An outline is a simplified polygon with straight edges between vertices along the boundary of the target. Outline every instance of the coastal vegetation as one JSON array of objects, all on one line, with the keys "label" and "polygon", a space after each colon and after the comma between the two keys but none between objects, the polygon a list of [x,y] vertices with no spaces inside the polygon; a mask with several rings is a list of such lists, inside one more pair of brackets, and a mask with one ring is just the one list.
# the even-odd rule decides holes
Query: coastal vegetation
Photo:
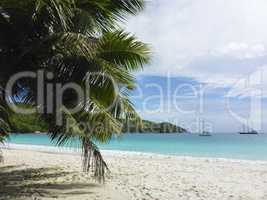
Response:
[{"label": "coastal vegetation", "polygon": [[[129,97],[129,92],[135,88],[135,79],[132,72],[142,69],[150,60],[150,50],[148,46],[140,41],[133,35],[124,31],[120,26],[126,19],[127,15],[135,15],[144,9],[144,0],[22,0],[0,0],[0,77],[1,99],[0,142],[4,142],[15,121],[23,125],[27,129],[23,121],[31,121],[33,116],[24,117],[24,119],[16,118],[10,119],[10,116],[16,116],[16,110],[9,109],[8,103],[22,103],[36,107],[45,123],[41,124],[41,128],[48,128],[48,132],[52,140],[56,141],[58,145],[62,145],[72,139],[78,137],[82,145],[83,153],[83,167],[85,172],[94,171],[94,176],[102,181],[107,170],[107,166],[98,148],[92,141],[107,142],[114,133],[121,133],[122,121],[128,119],[139,120]],[[11,77],[22,72],[33,75],[40,72],[44,73],[42,97],[43,102],[39,103],[40,96],[36,78],[21,78],[12,84],[12,90],[8,91],[4,89]],[[82,100],[71,90],[64,90],[64,94],[59,104],[54,89],[58,86],[62,87],[69,84],[78,85],[84,93],[88,93],[88,84],[91,92]],[[89,124],[88,128],[80,129],[79,123]],[[73,122],[71,127],[65,127],[68,120]],[[80,109],[74,113],[70,111],[74,106]]]},{"label": "coastal vegetation", "polygon": [[[183,128],[178,126],[170,123],[165,122],[159,123],[151,121],[145,120],[122,120],[122,133],[177,133],[183,133],[188,131]],[[37,109],[35,113],[24,115],[26,114],[11,113],[10,119],[11,125],[11,132],[14,133],[36,133],[34,132],[43,133],[47,133],[49,129],[49,126],[39,113],[38,114]],[[32,106],[20,104],[19,107],[28,108]]]},{"label": "coastal vegetation", "polygon": [[[42,117],[42,115],[38,113],[37,109],[35,110],[37,111],[31,114],[21,114],[13,112],[14,113],[10,113],[10,128],[12,133],[33,133],[37,132],[48,133],[49,129],[49,125],[46,122]],[[20,104],[19,107],[22,108],[32,108],[32,106]]]},{"label": "coastal vegetation", "polygon": [[138,121],[137,121],[130,120],[123,123],[123,132],[126,133],[183,133],[187,132],[187,130],[183,128],[178,126],[171,123],[163,122],[159,123],[146,120]]}]

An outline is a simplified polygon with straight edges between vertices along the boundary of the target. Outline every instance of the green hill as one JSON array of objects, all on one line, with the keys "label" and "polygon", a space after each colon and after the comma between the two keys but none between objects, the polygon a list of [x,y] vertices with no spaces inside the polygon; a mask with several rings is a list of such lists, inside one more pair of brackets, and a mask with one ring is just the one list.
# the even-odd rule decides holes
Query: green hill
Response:
[{"label": "green hill", "polygon": [[[170,123],[157,123],[150,121],[144,120],[141,122],[130,121],[123,123],[123,132],[126,133],[181,133],[186,132],[186,130],[178,126],[174,125]],[[13,131],[11,132],[22,133],[33,133],[38,131],[39,132],[47,132],[48,130],[48,126],[45,121],[41,119],[38,113],[36,111],[36,113],[28,115],[20,114],[11,114],[10,120],[12,125],[11,130]],[[24,105],[19,105],[20,107],[25,108],[26,108],[30,106]]]},{"label": "green hill", "polygon": [[136,122],[132,121],[124,123],[123,130],[123,132],[134,133],[182,133],[187,132],[185,129],[170,123],[165,122],[159,123],[154,122],[146,120],[141,121],[143,122]]},{"label": "green hill", "polygon": [[[45,122],[45,121],[41,119],[39,114],[37,112],[33,114],[24,115],[26,114],[19,114],[15,113],[11,114],[10,118],[11,126],[11,131],[15,133],[33,133],[37,131],[43,132],[47,132],[48,128],[48,126]],[[20,105],[20,107],[25,108],[30,107],[25,105]]]}]

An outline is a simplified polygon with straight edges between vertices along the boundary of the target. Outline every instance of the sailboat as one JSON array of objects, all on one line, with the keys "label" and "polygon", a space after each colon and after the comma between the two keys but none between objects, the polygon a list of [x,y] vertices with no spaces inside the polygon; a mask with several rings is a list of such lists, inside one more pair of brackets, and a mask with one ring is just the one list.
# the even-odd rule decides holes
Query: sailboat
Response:
[{"label": "sailboat", "polygon": [[206,131],[205,130],[205,122],[203,119],[202,121],[201,125],[202,123],[202,128],[200,129],[202,129],[200,134],[199,135],[199,136],[203,136],[207,137],[208,136],[212,136],[210,132]]},{"label": "sailboat", "polygon": [[239,131],[239,134],[245,134],[243,135],[247,134],[246,135],[250,134],[254,135],[258,134],[258,132],[252,129],[247,125],[248,126],[244,125],[243,124],[243,129],[240,133]]}]

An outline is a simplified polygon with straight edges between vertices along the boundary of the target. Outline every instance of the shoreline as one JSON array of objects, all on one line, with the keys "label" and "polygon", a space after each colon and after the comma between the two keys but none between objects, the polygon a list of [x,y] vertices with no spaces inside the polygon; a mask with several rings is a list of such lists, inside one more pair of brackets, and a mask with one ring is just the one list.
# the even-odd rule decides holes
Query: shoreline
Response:
[{"label": "shoreline", "polygon": [[[100,150],[104,157],[105,156],[111,156],[109,155],[118,156],[128,156],[126,155],[135,156],[141,156],[148,157],[152,156],[162,158],[173,158],[194,160],[211,160],[220,161],[233,162],[252,163],[267,164],[267,160],[238,159],[232,158],[216,157],[194,156],[172,155],[156,153],[139,152],[135,151],[131,151],[109,150]],[[9,143],[5,143],[5,145],[0,145],[0,149],[20,150],[29,151],[34,151],[42,153],[57,154],[68,154],[80,156],[81,152],[79,148],[60,147],[54,146],[37,145],[19,144]]]}]

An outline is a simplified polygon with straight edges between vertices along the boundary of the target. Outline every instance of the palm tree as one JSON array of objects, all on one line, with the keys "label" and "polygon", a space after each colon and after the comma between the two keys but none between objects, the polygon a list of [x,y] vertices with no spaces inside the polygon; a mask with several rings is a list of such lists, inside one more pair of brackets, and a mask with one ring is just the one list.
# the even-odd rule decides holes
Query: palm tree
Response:
[{"label": "palm tree", "polygon": [[[4,115],[0,115],[1,121],[6,124],[0,126],[7,129],[8,120],[6,101],[18,102],[33,105],[41,111],[42,116],[49,125],[49,134],[52,140],[56,141],[58,145],[62,145],[73,139],[79,138],[83,152],[83,161],[84,171],[88,172],[92,168],[96,177],[101,181],[108,168],[97,147],[93,142],[96,141],[105,142],[111,139],[113,133],[121,133],[121,120],[127,118],[139,119],[129,99],[130,92],[135,86],[135,79],[132,72],[140,69],[149,62],[150,52],[147,45],[139,41],[132,35],[122,30],[119,25],[123,22],[128,14],[135,15],[144,8],[144,0],[22,0],[1,0],[0,5],[0,63],[1,69],[0,73],[1,99]],[[88,92],[88,84],[90,89],[89,95],[84,99],[78,99],[72,91],[65,91],[62,104],[58,105],[57,96],[53,95],[51,108],[51,102],[45,101],[40,106],[37,101],[38,92],[35,79],[20,79],[14,86],[12,91],[8,93],[8,99],[4,88],[8,81],[14,74],[25,71],[36,72],[41,69],[44,74],[52,73],[53,77],[45,81],[44,97],[51,95],[46,83],[50,83],[54,89],[58,84],[65,85],[69,83],[74,83],[80,86],[84,93]],[[62,124],[57,124],[58,113],[62,113]],[[73,113],[69,111],[75,106],[80,106],[78,112]],[[80,122],[87,123],[86,128],[80,128]],[[67,121],[72,121],[72,127],[66,127]],[[7,134],[3,134],[0,138],[4,138]]]}]

